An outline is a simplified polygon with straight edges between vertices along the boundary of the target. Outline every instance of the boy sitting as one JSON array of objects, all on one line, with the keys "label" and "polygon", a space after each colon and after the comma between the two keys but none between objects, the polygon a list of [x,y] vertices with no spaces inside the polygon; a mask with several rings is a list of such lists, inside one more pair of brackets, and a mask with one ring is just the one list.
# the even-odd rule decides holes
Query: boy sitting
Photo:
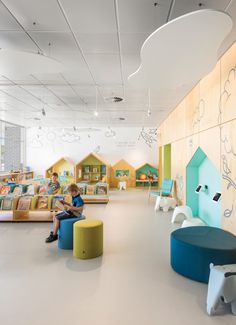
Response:
[{"label": "boy sitting", "polygon": [[47,190],[48,194],[52,194],[53,195],[58,193],[56,192],[58,192],[60,188],[60,184],[58,180],[58,174],[55,172],[54,172],[51,177],[51,179],[48,184],[47,186]]},{"label": "boy sitting", "polygon": [[53,231],[51,231],[49,237],[46,238],[45,242],[48,243],[52,242],[58,239],[58,235],[57,235],[60,224],[60,220],[77,217],[79,219],[78,220],[82,218],[82,214],[83,210],[84,202],[80,196],[79,187],[75,184],[71,184],[68,188],[68,192],[71,194],[72,198],[72,204],[69,204],[65,202],[62,203],[65,207],[65,211],[62,211],[56,214],[53,219]]}]

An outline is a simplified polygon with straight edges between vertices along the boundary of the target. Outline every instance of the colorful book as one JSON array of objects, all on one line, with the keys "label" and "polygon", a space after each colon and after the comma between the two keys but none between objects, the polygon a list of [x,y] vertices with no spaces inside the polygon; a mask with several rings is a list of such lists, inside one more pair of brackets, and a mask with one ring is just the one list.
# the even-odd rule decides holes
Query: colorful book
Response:
[{"label": "colorful book", "polygon": [[13,206],[13,197],[11,197],[5,196],[5,197],[2,202],[2,210],[12,210]]},{"label": "colorful book", "polygon": [[100,185],[98,186],[97,187],[97,194],[102,195],[107,195],[107,186],[105,185]]},{"label": "colorful book", "polygon": [[20,186],[16,186],[13,191],[13,194],[17,196],[21,195],[22,193],[22,188]]},{"label": "colorful book", "polygon": [[87,187],[86,194],[89,195],[94,195],[94,186],[92,185],[87,185]]},{"label": "colorful book", "polygon": [[91,172],[90,171],[90,167],[89,166],[85,166],[84,168],[84,172],[87,173]]},{"label": "colorful book", "polygon": [[32,195],[36,194],[35,191],[36,193],[35,189],[35,185],[31,184],[30,184],[27,189],[26,194],[28,195]]},{"label": "colorful book", "polygon": [[64,199],[64,195],[57,195],[59,196],[54,196],[52,200],[52,204],[51,208],[54,209],[58,206],[55,205],[58,203],[56,202]]},{"label": "colorful book", "polygon": [[21,197],[20,198],[18,202],[17,209],[18,210],[30,210],[30,208],[32,197],[30,196],[23,196]]},{"label": "colorful book", "polygon": [[47,186],[43,185],[40,185],[39,190],[39,194],[43,194],[47,193]]},{"label": "colorful book", "polygon": [[11,187],[6,185],[4,185],[2,186],[0,192],[1,190],[0,194],[2,195],[6,195],[10,193],[11,189]]},{"label": "colorful book", "polygon": [[87,192],[86,191],[87,184],[82,183],[78,183],[77,185],[79,189],[81,195],[83,195]]},{"label": "colorful book", "polygon": [[37,202],[37,209],[41,210],[44,209],[48,209],[48,196],[39,196]]}]

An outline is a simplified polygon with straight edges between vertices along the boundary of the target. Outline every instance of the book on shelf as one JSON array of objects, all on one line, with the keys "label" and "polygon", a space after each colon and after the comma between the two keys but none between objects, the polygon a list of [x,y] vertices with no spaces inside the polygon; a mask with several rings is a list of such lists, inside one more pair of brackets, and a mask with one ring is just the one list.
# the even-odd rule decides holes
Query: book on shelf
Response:
[{"label": "book on shelf", "polygon": [[102,165],[101,168],[101,172],[102,174],[106,174],[106,165]]},{"label": "book on shelf", "polygon": [[15,195],[19,195],[18,196],[22,194],[22,188],[20,186],[16,186],[13,191],[14,196]]},{"label": "book on shelf", "polygon": [[29,210],[30,208],[31,203],[32,199],[32,197],[30,196],[23,196],[21,197],[20,197],[18,202],[17,209],[18,210]]},{"label": "book on shelf", "polygon": [[43,185],[40,185],[38,193],[41,194],[46,194],[47,192],[47,186]]},{"label": "book on shelf", "polygon": [[11,189],[11,187],[6,185],[3,185],[0,190],[0,195],[6,195],[10,193]]},{"label": "book on shelf", "polygon": [[94,193],[94,185],[87,185],[86,194],[89,195],[93,195]]},{"label": "book on shelf", "polygon": [[91,172],[90,171],[90,166],[85,166],[84,168],[84,172],[87,173]]},{"label": "book on shelf", "polygon": [[97,194],[102,195],[107,195],[107,186],[105,185],[98,185],[97,188]]},{"label": "book on shelf", "polygon": [[58,206],[56,205],[57,203],[57,202],[64,199],[64,195],[56,195],[58,196],[54,196],[52,200],[52,206],[51,204],[52,209],[54,209]]},{"label": "book on shelf", "polygon": [[93,173],[98,173],[98,168],[97,167],[93,167]]},{"label": "book on shelf", "polygon": [[12,210],[13,206],[13,197],[11,196],[5,196],[2,202],[1,209],[4,210]]},{"label": "book on shelf", "polygon": [[50,208],[48,206],[48,196],[38,196],[37,205],[36,204],[37,209],[41,210],[42,209],[46,209]]},{"label": "book on shelf", "polygon": [[85,180],[89,180],[90,179],[89,175],[85,175],[87,174],[83,175],[83,179]]},{"label": "book on shelf", "polygon": [[28,195],[32,195],[36,194],[36,188],[34,184],[30,184],[27,189],[26,194]]},{"label": "book on shelf", "polygon": [[77,184],[77,185],[79,189],[80,194],[83,195],[87,192],[86,191],[87,184],[82,184],[81,183]]}]

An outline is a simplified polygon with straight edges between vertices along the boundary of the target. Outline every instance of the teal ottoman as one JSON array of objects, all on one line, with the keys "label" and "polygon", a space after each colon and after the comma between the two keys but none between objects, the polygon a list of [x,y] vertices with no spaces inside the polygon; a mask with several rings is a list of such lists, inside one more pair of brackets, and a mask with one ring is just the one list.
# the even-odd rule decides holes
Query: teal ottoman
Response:
[{"label": "teal ottoman", "polygon": [[201,282],[208,283],[209,279],[210,270],[209,266],[211,262],[215,265],[236,264],[236,236],[228,232],[218,228],[205,226],[196,226],[194,227],[181,228],[171,233],[170,254],[170,262],[173,269],[178,273],[193,280]]}]

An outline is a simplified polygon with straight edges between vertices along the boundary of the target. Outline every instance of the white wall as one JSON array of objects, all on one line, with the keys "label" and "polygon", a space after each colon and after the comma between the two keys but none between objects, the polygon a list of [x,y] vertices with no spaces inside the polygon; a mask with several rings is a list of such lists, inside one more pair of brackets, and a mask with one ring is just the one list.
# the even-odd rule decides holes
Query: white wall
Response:
[{"label": "white wall", "polygon": [[129,128],[125,127],[121,128],[112,128],[116,133],[115,137],[107,137],[110,133],[107,128],[99,128],[99,131],[73,131],[72,129],[46,128],[38,129],[40,128],[28,128],[26,134],[26,158],[27,166],[29,166],[35,171],[36,175],[44,175],[46,169],[56,161],[62,157],[69,157],[76,163],[82,159],[91,152],[96,152],[112,165],[121,159],[124,159],[136,168],[147,162],[157,167],[158,156],[157,149],[157,142],[152,139],[156,139],[155,133],[155,129],[145,128],[142,133],[142,128]]}]

